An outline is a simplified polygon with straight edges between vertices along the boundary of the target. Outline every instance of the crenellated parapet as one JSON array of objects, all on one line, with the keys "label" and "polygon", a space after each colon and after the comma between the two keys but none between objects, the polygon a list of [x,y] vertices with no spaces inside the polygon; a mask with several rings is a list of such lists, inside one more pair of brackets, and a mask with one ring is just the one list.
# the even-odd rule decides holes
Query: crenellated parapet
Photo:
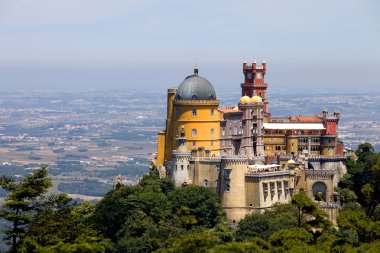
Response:
[{"label": "crenellated parapet", "polygon": [[336,174],[336,170],[318,170],[310,169],[306,169],[304,170],[307,178],[314,179],[333,179],[334,175]]},{"label": "crenellated parapet", "polygon": [[248,157],[244,155],[245,156],[223,156],[221,157],[221,161],[222,163],[237,164],[248,164]]}]

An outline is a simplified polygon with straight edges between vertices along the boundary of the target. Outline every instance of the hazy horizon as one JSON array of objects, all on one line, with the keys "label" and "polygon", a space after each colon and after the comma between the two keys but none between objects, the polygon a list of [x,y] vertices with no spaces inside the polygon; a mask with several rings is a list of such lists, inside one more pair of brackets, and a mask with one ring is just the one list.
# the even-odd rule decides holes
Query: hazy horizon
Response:
[{"label": "hazy horizon", "polygon": [[303,91],[322,92],[327,91],[380,91],[380,14],[380,3],[374,0],[303,1],[299,0],[281,1],[238,1],[231,3],[216,1],[193,1],[189,2],[167,1],[145,1],[59,0],[55,1],[43,0],[30,1],[24,0],[0,1],[0,87],[2,91],[67,90],[109,89],[122,90],[165,90],[179,85],[186,76],[192,73],[195,63],[200,67],[200,74],[214,84],[216,90],[238,88],[242,80],[242,63],[244,59],[251,63],[255,57],[259,63],[265,58],[268,68],[266,78],[271,90]]}]

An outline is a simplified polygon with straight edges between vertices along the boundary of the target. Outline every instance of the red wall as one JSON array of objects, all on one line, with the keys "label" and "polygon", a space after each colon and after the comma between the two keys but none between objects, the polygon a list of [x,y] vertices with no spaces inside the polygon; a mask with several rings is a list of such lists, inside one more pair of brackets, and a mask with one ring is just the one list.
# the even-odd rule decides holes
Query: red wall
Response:
[{"label": "red wall", "polygon": [[336,134],[337,125],[336,122],[326,122],[326,134]]}]

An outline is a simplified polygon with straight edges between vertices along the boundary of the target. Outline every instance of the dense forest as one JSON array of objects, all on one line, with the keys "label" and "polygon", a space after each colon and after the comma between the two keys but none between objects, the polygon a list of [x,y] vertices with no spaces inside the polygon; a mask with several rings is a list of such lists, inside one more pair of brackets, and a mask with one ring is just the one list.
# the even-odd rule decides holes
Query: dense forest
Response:
[{"label": "dense forest", "polygon": [[362,143],[356,152],[356,157],[348,158],[347,165],[348,172],[339,183],[339,190],[341,197],[341,206],[336,227],[327,219],[327,215],[319,208],[317,203],[309,199],[302,191],[294,196],[289,204],[277,204],[263,213],[254,213],[247,216],[235,227],[228,226],[224,212],[215,193],[207,187],[189,185],[176,188],[171,180],[159,178],[157,172],[152,170],[149,175],[145,175],[136,186],[128,186],[118,185],[106,194],[98,204],[87,203],[77,204],[65,194],[46,194],[52,184],[46,167],[37,170],[18,181],[8,176],[1,176],[0,185],[8,194],[0,210],[0,216],[7,225],[4,240],[9,246],[9,252],[189,252],[303,252],[380,252],[380,154],[375,152],[372,144]]}]

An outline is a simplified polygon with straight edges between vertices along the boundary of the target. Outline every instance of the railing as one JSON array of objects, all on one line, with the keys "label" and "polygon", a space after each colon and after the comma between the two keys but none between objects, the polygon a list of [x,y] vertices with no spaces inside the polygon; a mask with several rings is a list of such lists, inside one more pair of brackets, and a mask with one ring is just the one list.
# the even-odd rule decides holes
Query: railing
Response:
[{"label": "railing", "polygon": [[280,170],[278,171],[272,171],[268,172],[266,171],[262,172],[256,171],[250,171],[245,174],[246,177],[260,178],[267,177],[280,176],[289,175],[289,171],[287,170]]},{"label": "railing", "polygon": [[175,99],[174,102],[174,104],[187,105],[199,104],[200,105],[219,105],[219,100],[189,100]]}]

